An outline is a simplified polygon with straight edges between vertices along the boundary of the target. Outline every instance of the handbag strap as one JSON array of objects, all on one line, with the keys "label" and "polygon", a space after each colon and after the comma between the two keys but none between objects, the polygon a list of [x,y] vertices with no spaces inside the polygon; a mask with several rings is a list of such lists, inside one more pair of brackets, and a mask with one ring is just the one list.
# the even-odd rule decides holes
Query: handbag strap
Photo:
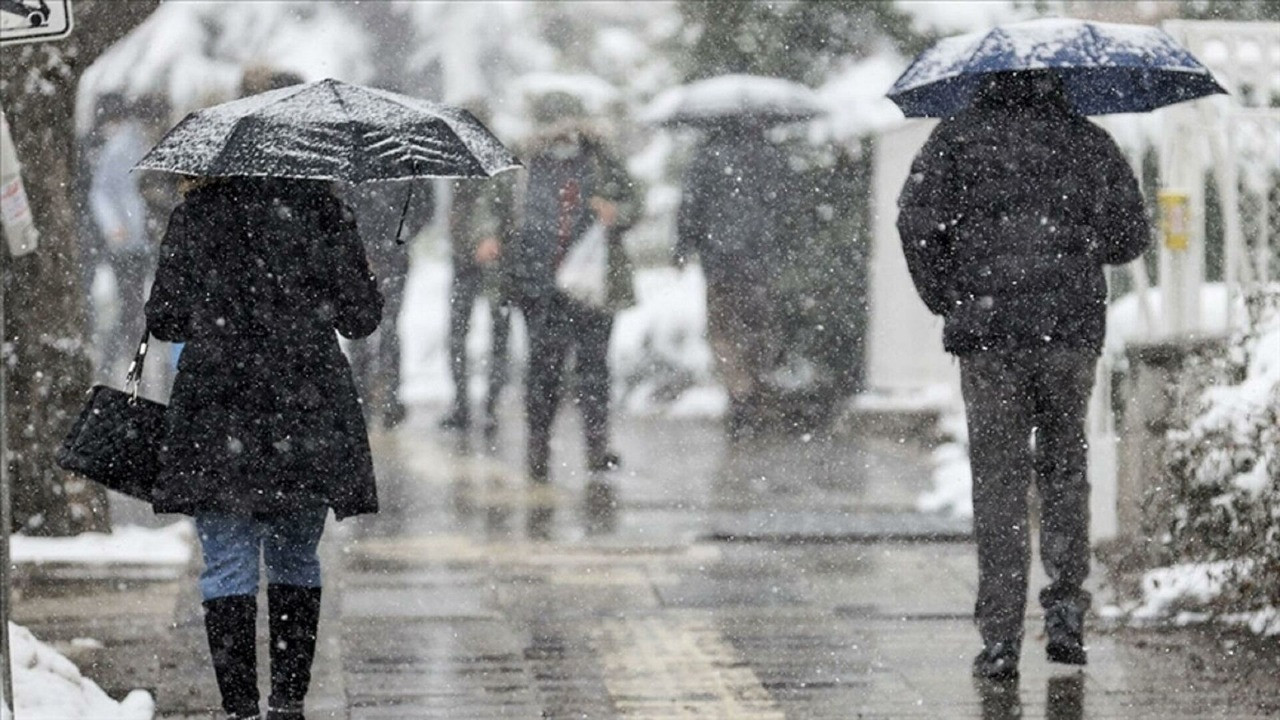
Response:
[{"label": "handbag strap", "polygon": [[128,393],[132,384],[132,397],[136,400],[142,376],[143,368],[148,349],[150,333],[149,327],[145,327],[134,357],[127,371],[125,379],[125,389]]}]

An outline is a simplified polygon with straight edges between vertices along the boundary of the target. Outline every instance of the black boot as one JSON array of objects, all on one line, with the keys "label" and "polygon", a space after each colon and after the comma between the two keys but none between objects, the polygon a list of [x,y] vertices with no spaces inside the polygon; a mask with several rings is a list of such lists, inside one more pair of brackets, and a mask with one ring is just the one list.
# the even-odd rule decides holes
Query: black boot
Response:
[{"label": "black boot", "polygon": [[1084,610],[1076,604],[1061,602],[1050,607],[1045,613],[1045,626],[1047,638],[1046,652],[1050,662],[1074,665],[1087,665],[1087,655],[1083,641]]},{"label": "black boot", "polygon": [[985,645],[983,651],[974,659],[972,672],[975,677],[983,679],[1000,681],[1013,679],[1018,677],[1019,651],[1020,642],[993,642]]},{"label": "black boot", "polygon": [[268,597],[270,625],[271,694],[268,701],[268,720],[302,720],[304,700],[310,684],[312,663],[314,658],[321,599],[321,588],[273,584],[268,586]]},{"label": "black boot", "polygon": [[216,678],[222,700],[222,707],[229,717],[238,720],[248,720],[260,717],[256,667],[256,597],[251,595],[238,595],[205,600],[204,605],[206,631]]}]

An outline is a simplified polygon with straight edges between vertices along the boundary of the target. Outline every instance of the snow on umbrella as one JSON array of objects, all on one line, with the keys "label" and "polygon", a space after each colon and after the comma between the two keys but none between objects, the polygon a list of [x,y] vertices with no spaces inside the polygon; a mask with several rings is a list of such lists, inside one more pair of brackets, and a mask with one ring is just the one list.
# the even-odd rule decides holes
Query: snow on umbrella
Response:
[{"label": "snow on umbrella", "polygon": [[196,111],[187,116],[138,162],[135,168],[211,177],[258,176],[358,182],[433,177],[484,178],[521,165],[518,160],[481,122],[464,110],[382,90],[327,79],[263,93]]},{"label": "snow on umbrella", "polygon": [[918,56],[887,93],[908,117],[947,117],[967,107],[985,74],[1025,70],[1051,70],[1062,77],[1067,96],[1075,110],[1083,115],[1141,112],[1225,91],[1202,64],[1168,34],[1155,27],[1058,19],[1042,19],[999,26],[989,31],[942,39]]},{"label": "snow on umbrella", "polygon": [[659,93],[640,116],[644,122],[662,125],[708,125],[730,120],[748,120],[771,125],[806,120],[824,114],[825,110],[819,97],[808,87],[785,79],[742,74],[731,74],[698,81]]}]

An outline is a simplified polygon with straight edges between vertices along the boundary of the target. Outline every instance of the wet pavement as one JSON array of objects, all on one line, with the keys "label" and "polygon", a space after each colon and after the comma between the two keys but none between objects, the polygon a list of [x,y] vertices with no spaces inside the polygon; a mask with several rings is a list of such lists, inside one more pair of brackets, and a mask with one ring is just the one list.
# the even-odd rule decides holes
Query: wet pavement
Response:
[{"label": "wet pavement", "polygon": [[[1090,637],[1090,665],[1082,672],[1045,662],[1038,609],[1030,609],[1021,680],[1009,686],[974,683],[968,669],[978,641],[970,618],[977,565],[965,524],[914,514],[914,498],[930,484],[926,448],[884,437],[790,438],[726,445],[715,423],[628,419],[615,430],[625,467],[605,478],[583,471],[575,420],[568,412],[557,436],[552,486],[529,487],[520,473],[519,428],[512,428],[491,451],[434,430],[429,409],[419,409],[409,426],[373,437],[383,508],[381,515],[330,525],[323,547],[327,572],[324,617],[308,718],[1162,718],[1259,718],[1280,716],[1280,655],[1273,641],[1196,630],[1095,628]],[[77,650],[76,662],[116,697],[132,687],[152,687],[164,718],[208,718],[216,703],[193,581],[185,578],[119,581],[38,601],[39,591],[18,604],[17,620],[64,647],[75,637],[97,637],[104,646]]]}]

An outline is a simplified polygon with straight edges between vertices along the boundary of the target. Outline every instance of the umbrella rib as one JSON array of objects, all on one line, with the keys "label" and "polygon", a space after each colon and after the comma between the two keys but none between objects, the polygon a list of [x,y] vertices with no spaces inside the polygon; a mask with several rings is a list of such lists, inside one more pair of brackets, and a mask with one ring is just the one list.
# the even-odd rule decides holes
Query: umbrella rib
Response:
[{"label": "umbrella rib", "polygon": [[[351,111],[349,106],[338,90],[339,83],[335,80],[331,79],[327,79],[321,82],[330,90],[337,101],[342,111],[353,125],[355,119]],[[351,135],[352,143],[351,147],[357,147],[358,143],[355,142],[358,131],[353,127],[349,131]],[[354,164],[349,153],[346,161],[349,166]],[[350,171],[355,175],[355,169],[350,167]]]}]

